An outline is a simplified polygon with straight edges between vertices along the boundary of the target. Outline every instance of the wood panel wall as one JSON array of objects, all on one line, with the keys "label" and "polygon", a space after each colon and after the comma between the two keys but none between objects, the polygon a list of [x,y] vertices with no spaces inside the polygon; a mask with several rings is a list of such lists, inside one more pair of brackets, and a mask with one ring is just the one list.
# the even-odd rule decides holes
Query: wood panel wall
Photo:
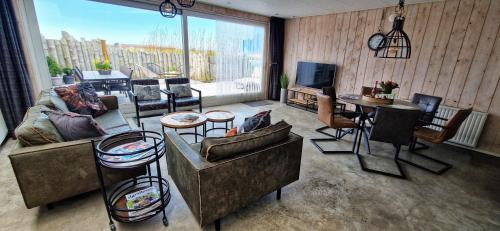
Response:
[{"label": "wood panel wall", "polygon": [[374,58],[374,52],[367,48],[368,37],[380,29],[386,34],[393,25],[387,18],[395,11],[393,7],[388,8],[291,19],[286,21],[285,49],[285,72],[289,74],[292,86],[295,81],[297,61],[309,61],[338,64],[336,86],[339,93],[359,93],[362,86],[373,86],[375,81],[388,80],[400,83],[399,98],[410,99],[414,93],[419,92],[443,97],[443,104],[454,107],[468,108],[472,106],[474,110],[489,113],[488,120],[480,140],[478,150],[500,155],[500,89],[499,85],[500,71],[500,0],[448,0],[439,2],[408,5],[406,11],[406,20],[404,28],[412,42],[412,57],[407,60],[384,59]]}]

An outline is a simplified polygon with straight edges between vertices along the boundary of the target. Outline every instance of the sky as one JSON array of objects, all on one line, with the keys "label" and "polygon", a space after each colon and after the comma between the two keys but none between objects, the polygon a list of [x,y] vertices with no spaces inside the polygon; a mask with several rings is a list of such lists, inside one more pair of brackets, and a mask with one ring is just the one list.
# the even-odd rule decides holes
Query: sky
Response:
[{"label": "sky", "polygon": [[[158,29],[167,32],[172,37],[169,46],[182,47],[181,40],[181,19],[179,15],[172,19],[162,17],[159,12],[96,2],[83,0],[34,0],[35,8],[40,29],[43,36],[48,39],[60,39],[62,30],[66,31],[77,39],[83,38],[90,39],[105,39],[110,44],[118,43],[125,44],[142,44],[150,38],[150,34]],[[215,22],[211,20],[207,20],[192,18],[189,25],[190,30],[198,30],[215,31]],[[193,19],[196,23],[190,23]]]}]

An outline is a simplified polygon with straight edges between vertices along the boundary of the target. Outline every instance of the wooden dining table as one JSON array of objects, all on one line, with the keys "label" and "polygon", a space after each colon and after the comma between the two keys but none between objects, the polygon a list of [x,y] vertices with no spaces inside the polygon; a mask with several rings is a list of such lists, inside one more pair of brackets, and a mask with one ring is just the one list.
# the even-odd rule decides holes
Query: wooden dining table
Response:
[{"label": "wooden dining table", "polygon": [[[360,112],[360,116],[358,122],[358,127],[361,131],[361,132],[365,139],[365,148],[369,154],[371,153],[370,148],[368,142],[369,137],[368,136],[369,133],[367,129],[365,121],[368,119],[369,115],[363,112],[363,108],[375,108],[380,106],[400,109],[407,110],[420,110],[420,107],[418,105],[408,101],[403,100],[395,99],[392,104],[386,104],[374,102],[363,100],[362,95],[340,95],[337,100],[344,103],[348,104],[352,104],[356,106],[356,111]],[[356,144],[357,145],[356,141],[357,137],[353,143],[353,151]]]}]

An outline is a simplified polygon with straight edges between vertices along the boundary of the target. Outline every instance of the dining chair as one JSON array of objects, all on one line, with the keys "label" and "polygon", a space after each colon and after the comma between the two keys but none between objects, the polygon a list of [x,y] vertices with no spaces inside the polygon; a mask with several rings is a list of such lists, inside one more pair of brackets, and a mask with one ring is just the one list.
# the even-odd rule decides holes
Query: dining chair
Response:
[{"label": "dining chair", "polygon": [[[324,154],[339,154],[343,153],[352,154],[354,153],[354,144],[352,150],[325,150],[317,143],[326,142],[331,142],[339,140],[343,137],[348,133],[343,131],[343,129],[353,129],[357,128],[357,124],[353,120],[343,116],[343,112],[335,112],[333,100],[330,96],[320,93],[316,95],[318,103],[318,116],[319,120],[323,122],[326,126],[316,129],[317,132],[324,134],[332,138],[311,139],[311,143],[315,146]],[[335,135],[330,135],[322,130],[332,128],[336,130]]]},{"label": "dining chair", "polygon": [[[174,113],[178,107],[190,106],[199,105],[199,112],[202,113],[202,94],[200,90],[190,87],[190,78],[166,78],[165,80],[167,91],[171,94]],[[189,94],[188,96],[180,95],[177,89],[181,89],[184,88],[189,91],[193,91],[197,93],[197,95]]]},{"label": "dining chair", "polygon": [[118,91],[121,93],[129,94],[128,93],[131,89],[130,85],[130,81],[132,77],[134,71],[130,68],[123,65],[119,67],[119,71],[123,74],[128,77],[128,79],[118,80],[111,80],[107,83],[107,87],[109,91],[109,92],[114,91]]},{"label": "dining chair", "polygon": [[446,120],[446,119],[439,117],[436,116],[436,113],[439,107],[442,100],[442,98],[437,96],[427,95],[419,93],[415,93],[412,98],[412,103],[413,103],[419,106],[421,111],[423,112],[417,123],[417,126],[426,126],[432,124],[432,123],[435,118],[437,119]]},{"label": "dining chair", "polygon": [[[369,141],[374,141],[392,144],[395,150],[393,159],[398,171],[397,173],[388,172],[367,167],[364,162],[363,158],[360,153],[361,138],[362,134],[356,135],[358,138],[356,150],[356,155],[363,171],[404,179],[406,177],[398,161],[399,156],[402,145],[409,145],[412,139],[415,126],[421,112],[418,110],[411,110],[387,107],[377,107],[375,111],[375,115],[373,119],[367,117],[366,121],[372,125],[368,130],[358,129],[358,133],[369,132],[368,137]],[[363,123],[367,123],[364,120]]]},{"label": "dining chair", "polygon": [[105,82],[99,81],[93,81],[85,79],[85,78],[82,71],[81,70],[78,66],[75,66],[74,68],[77,79],[81,82],[89,82],[94,88],[96,92],[101,91],[105,93],[103,94],[107,94],[108,93],[108,89],[106,86]]},{"label": "dining chair", "polygon": [[[171,113],[170,100],[170,94],[164,90],[160,90],[160,99],[141,99],[137,94],[136,89],[138,85],[145,86],[154,86],[159,88],[159,79],[135,79],[131,81],[131,89],[128,93],[130,100],[134,103],[136,114],[137,125],[141,126],[140,118],[143,118],[156,116],[164,114],[166,112]],[[161,98],[161,94],[165,94],[167,99]]]},{"label": "dining chair", "polygon": [[[358,112],[351,111],[346,109],[346,104],[341,102],[338,102],[336,92],[336,90],[334,86],[331,86],[327,87],[323,87],[322,90],[323,94],[328,96],[331,97],[333,105],[335,112],[341,112],[344,117],[348,118],[353,120],[359,116]],[[330,128],[327,126],[322,128],[325,128],[323,129],[317,129],[318,132],[328,136],[332,136],[331,135],[327,133],[322,131],[322,130]],[[350,134],[353,134],[354,130],[355,129],[349,129],[346,131]]]},{"label": "dining chair", "polygon": [[409,147],[412,154],[410,155],[415,155],[436,163],[443,165],[442,169],[436,170],[432,169],[419,164],[412,160],[414,158],[405,159],[399,158],[399,160],[414,166],[438,175],[443,173],[453,167],[452,165],[443,161],[436,159],[420,153],[414,152],[417,150],[415,147],[418,138],[419,139],[436,144],[441,144],[455,136],[461,125],[467,118],[472,112],[472,108],[467,109],[460,109],[449,119],[445,125],[433,124],[429,124],[439,128],[439,130],[427,127],[418,127],[414,134],[413,139]]}]

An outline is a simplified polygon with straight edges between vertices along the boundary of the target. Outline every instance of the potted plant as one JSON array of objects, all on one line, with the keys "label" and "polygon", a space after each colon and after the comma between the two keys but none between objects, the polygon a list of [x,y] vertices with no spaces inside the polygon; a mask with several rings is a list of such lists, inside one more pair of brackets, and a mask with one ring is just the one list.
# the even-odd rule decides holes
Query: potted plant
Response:
[{"label": "potted plant", "polygon": [[380,82],[380,86],[382,90],[383,94],[392,94],[393,89],[399,88],[399,85],[395,82],[389,80],[387,81],[382,81]]},{"label": "potted plant", "polygon": [[66,67],[62,69],[63,75],[64,73],[63,80],[64,84],[72,84],[76,81],[75,80],[73,76],[73,69],[68,67]]},{"label": "potted plant", "polygon": [[280,93],[280,102],[282,103],[286,103],[287,99],[287,90],[289,82],[288,75],[285,73],[283,73],[280,77],[281,92]]},{"label": "potted plant", "polygon": [[111,73],[112,68],[109,60],[107,59],[106,59],[103,61],[97,60],[97,59],[94,61],[96,69],[99,73],[99,74],[104,75],[110,75]]},{"label": "potted plant", "polygon": [[51,56],[47,56],[47,62],[49,70],[49,72],[52,78],[51,77],[52,85],[55,86],[59,86],[64,84],[63,81],[63,77],[61,77],[62,71],[61,69],[55,60]]}]

